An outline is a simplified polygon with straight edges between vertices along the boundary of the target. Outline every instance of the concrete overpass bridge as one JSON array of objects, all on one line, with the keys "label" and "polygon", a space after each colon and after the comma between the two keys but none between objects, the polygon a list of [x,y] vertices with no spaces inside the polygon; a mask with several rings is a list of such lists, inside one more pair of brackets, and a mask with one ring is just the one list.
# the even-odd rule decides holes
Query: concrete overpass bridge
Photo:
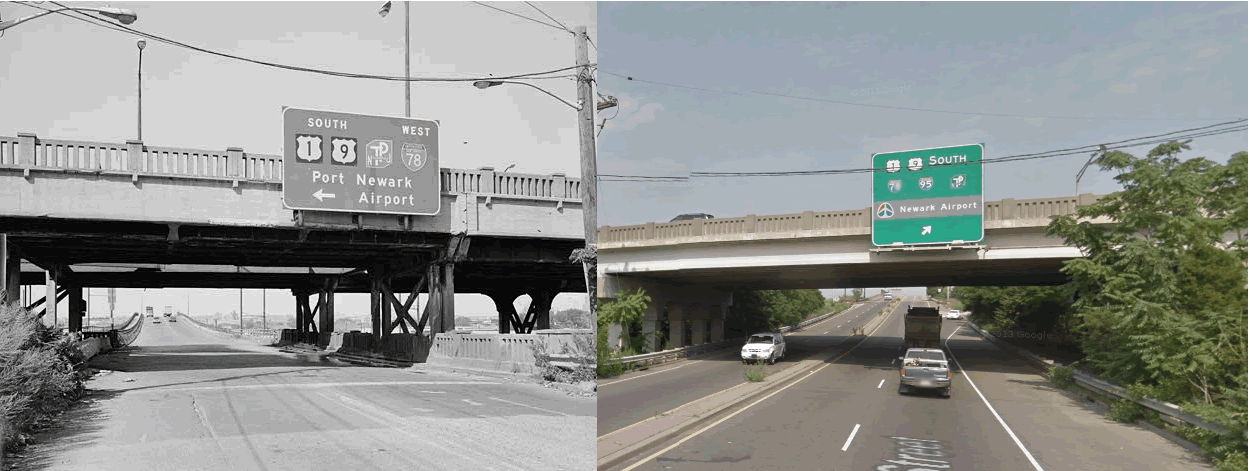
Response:
[{"label": "concrete overpass bridge", "polygon": [[[954,285],[1047,285],[1067,282],[1060,270],[1064,261],[1081,256],[1079,249],[1065,245],[1063,240],[1047,236],[1045,227],[1055,215],[1074,214],[1078,206],[1096,202],[1105,195],[1085,195],[1023,200],[985,201],[984,238],[980,243],[921,247],[874,247],[871,241],[871,207],[857,210],[722,218],[599,228],[598,239],[599,296],[611,298],[621,292],[642,288],[654,299],[643,321],[643,332],[655,331],[666,318],[670,326],[669,339],[691,338],[691,344],[723,340],[726,310],[732,303],[732,289],[864,288],[868,287]],[[621,328],[614,327],[611,335],[615,339]]]},{"label": "concrete overpass bridge", "polygon": [[[488,294],[498,306],[501,333],[547,328],[551,299],[560,292],[586,292],[581,266],[569,262],[570,251],[584,246],[580,180],[563,176],[502,173],[490,169],[442,169],[441,211],[435,216],[406,216],[289,210],[282,205],[282,156],[249,153],[235,147],[222,151],[148,146],[140,141],[113,143],[45,139],[25,132],[13,137],[0,136],[0,291],[15,301],[22,285],[45,285],[45,299],[69,299],[71,330],[81,330],[82,287],[144,287],[289,288],[296,294],[298,333],[334,332],[334,292],[372,292],[374,332],[381,339],[397,329],[422,331],[428,323],[434,334],[454,329],[454,293]],[[524,316],[514,311],[511,303],[523,293],[535,300]],[[418,292],[431,296],[424,313],[408,312]],[[56,305],[40,299],[29,306],[55,314]]]}]

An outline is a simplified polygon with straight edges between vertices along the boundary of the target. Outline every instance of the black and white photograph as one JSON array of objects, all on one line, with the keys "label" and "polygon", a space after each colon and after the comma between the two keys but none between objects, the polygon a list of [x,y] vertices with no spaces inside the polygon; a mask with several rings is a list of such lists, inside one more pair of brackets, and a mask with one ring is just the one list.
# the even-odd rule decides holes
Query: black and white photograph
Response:
[{"label": "black and white photograph", "polygon": [[248,2],[0,2],[0,252],[0,470],[593,470],[592,443],[597,414],[593,311],[594,247],[585,228],[595,226],[593,108],[608,101],[593,94],[597,49],[597,6],[592,2],[422,2],[369,0]]}]

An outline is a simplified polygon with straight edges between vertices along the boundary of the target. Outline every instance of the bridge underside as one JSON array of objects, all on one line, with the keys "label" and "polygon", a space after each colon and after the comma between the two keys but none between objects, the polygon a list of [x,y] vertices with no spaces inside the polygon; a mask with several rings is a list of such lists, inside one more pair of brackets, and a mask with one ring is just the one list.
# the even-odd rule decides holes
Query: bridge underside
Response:
[{"label": "bridge underside", "polygon": [[[479,293],[491,296],[499,309],[501,331],[525,332],[548,327],[550,299],[561,292],[587,292],[581,265],[569,262],[570,252],[585,245],[580,239],[467,236],[439,233],[315,227],[285,228],[0,217],[0,293],[7,287],[12,294],[19,278],[22,285],[45,285],[61,299],[70,298],[70,312],[81,309],[82,287],[150,288],[249,288],[290,289],[297,294],[297,330],[304,332],[333,332],[333,292],[373,293],[374,332],[385,336],[398,327],[421,329],[429,325],[435,333],[454,329],[454,293]],[[424,293],[439,300],[427,304],[425,313],[412,312],[411,293]],[[535,301],[523,317],[510,307],[517,296],[527,294]],[[69,316],[71,330],[82,327],[74,316]]]},{"label": "bridge underside", "polygon": [[711,287],[726,289],[758,289],[767,290],[800,289],[865,288],[900,286],[990,286],[1055,285],[1067,283],[1067,276],[1059,272],[1067,258],[1036,258],[1032,259],[881,262],[856,264],[693,269],[613,275],[625,278],[650,280],[673,285]]}]

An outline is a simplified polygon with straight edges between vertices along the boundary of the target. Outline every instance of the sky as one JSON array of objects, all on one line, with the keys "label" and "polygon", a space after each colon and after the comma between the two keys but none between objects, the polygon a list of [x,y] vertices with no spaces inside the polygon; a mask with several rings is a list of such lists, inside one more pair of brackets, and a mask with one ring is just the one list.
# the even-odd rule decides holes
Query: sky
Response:
[{"label": "sky", "polygon": [[[281,155],[282,136],[281,108],[285,106],[403,117],[405,109],[403,82],[352,79],[277,69],[219,57],[148,39],[143,54],[143,137],[146,145],[219,150],[238,146],[249,152]],[[121,142],[137,137],[137,36],[53,14],[8,29],[0,39],[0,104],[0,136],[32,132],[44,138]],[[384,1],[346,2],[68,2],[68,6],[108,6],[132,9],[139,18],[130,28],[206,49],[281,64],[366,74],[404,76],[404,2],[395,2],[387,18],[377,14]],[[527,86],[507,85],[481,90],[466,83],[413,83],[412,117],[440,120],[440,164],[446,168],[513,167],[510,172],[580,176],[577,113],[568,106]],[[411,72],[414,77],[465,78],[547,71],[576,65],[572,33],[468,2],[411,2]],[[591,40],[597,44],[596,7],[592,2],[531,2],[569,28],[587,26]],[[193,311],[237,311],[238,290],[201,290],[192,294]],[[482,295],[457,295],[457,315],[491,316],[494,303]],[[575,102],[576,81],[569,77],[531,82],[568,101]],[[554,23],[541,13],[521,2],[482,2],[546,23]],[[290,293],[270,289],[267,303],[270,310],[294,314]],[[14,19],[39,12],[35,7],[3,1],[0,5],[0,19]],[[118,309],[133,313],[145,301],[141,291],[119,290]],[[336,302],[340,313],[368,307],[367,295],[340,295]],[[586,295],[563,294],[556,299],[555,310],[587,306]],[[259,313],[261,291],[245,292],[245,307],[254,302]],[[169,294],[170,304],[183,305],[181,294]],[[597,61],[597,49],[590,48],[590,61]]]},{"label": "sky", "polygon": [[[600,2],[601,92],[619,97],[621,108],[599,113],[610,118],[599,138],[598,171],[602,175],[686,176],[691,172],[740,172],[869,168],[872,153],[983,143],[988,158],[1064,149],[1171,132],[1247,118],[1247,4],[1243,2],[1095,3],[1042,2],[900,3],[634,3]],[[688,183],[600,182],[599,226],[618,226],[668,221],[677,214],[701,212],[721,217],[861,209],[871,206],[870,174],[784,177],[691,178]],[[1088,154],[985,165],[985,200],[1040,198],[1073,195],[1076,174],[1089,158]],[[1234,152],[1247,150],[1245,131],[1196,139],[1181,158],[1204,157],[1224,164]],[[1081,180],[1080,193],[1104,194],[1120,189],[1111,175],[1092,167]],[[1155,144],[1122,150],[1142,157]],[[890,109],[881,106],[959,112],[963,114]]]}]

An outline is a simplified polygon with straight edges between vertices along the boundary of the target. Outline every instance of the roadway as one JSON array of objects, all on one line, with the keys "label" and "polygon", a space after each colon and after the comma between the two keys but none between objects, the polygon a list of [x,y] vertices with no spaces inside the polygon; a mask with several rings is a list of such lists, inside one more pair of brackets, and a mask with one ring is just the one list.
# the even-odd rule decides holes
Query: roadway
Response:
[{"label": "roadway", "polygon": [[1064,470],[1071,469],[1210,469],[1185,450],[1144,428],[1112,422],[1065,394],[1056,391],[1028,365],[980,338],[960,321],[944,321],[943,335],[957,365],[950,399],[933,394],[899,395],[897,359],[902,353],[902,313],[908,303],[925,304],[909,297],[863,343],[819,366],[790,383],[735,410],[708,419],[708,423],[643,452],[614,470],[853,469],[899,470],[910,469]]},{"label": "roadway", "polygon": [[133,349],[92,358],[90,366],[107,371],[86,383],[91,392],[84,404],[60,417],[63,424],[37,436],[36,442],[15,459],[19,469],[90,470],[298,470],[483,469],[506,470],[593,469],[596,399],[575,397],[536,385],[421,369],[369,368],[342,364],[320,355],[289,354],[197,326],[184,319],[177,323],[146,324]]},{"label": "roadway", "polygon": [[[598,435],[602,436],[659,414],[669,411],[689,402],[744,383],[744,369],[738,347],[598,381]],[[786,335],[787,351],[785,358],[773,365],[766,366],[765,371],[769,374],[788,367],[818,352],[855,343],[850,335],[855,328],[866,324],[888,303],[877,300],[862,303],[803,330]]]}]

